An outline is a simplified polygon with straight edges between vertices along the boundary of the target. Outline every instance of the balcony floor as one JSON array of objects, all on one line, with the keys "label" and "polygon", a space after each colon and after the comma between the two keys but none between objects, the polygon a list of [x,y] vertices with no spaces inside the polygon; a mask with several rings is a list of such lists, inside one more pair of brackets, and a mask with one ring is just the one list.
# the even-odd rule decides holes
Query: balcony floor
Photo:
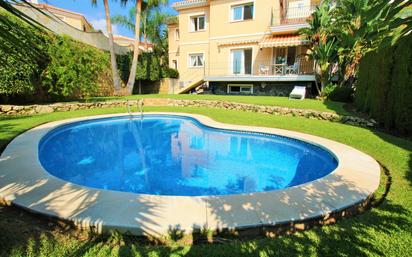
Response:
[{"label": "balcony floor", "polygon": [[315,81],[315,75],[225,75],[223,76],[205,76],[204,81],[215,82],[308,82]]}]

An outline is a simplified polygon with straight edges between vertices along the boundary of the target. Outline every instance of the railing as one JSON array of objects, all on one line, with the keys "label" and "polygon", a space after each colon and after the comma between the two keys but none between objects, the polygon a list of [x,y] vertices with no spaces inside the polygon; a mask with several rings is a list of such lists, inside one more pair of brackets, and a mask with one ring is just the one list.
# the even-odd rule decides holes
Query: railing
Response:
[{"label": "railing", "polygon": [[306,5],[308,6],[291,7],[287,7],[283,9],[274,9],[272,10],[271,21],[271,26],[283,25],[292,24],[297,24],[306,23],[308,19],[315,10],[316,9],[316,5]]},{"label": "railing", "polygon": [[269,56],[267,62],[261,63],[258,62],[254,63],[250,73],[245,72],[244,68],[242,68],[240,73],[234,72],[240,69],[233,69],[233,67],[237,67],[236,63],[232,64],[227,61],[214,61],[211,63],[209,68],[204,67],[196,69],[189,69],[181,73],[179,77],[179,81],[173,89],[173,93],[178,92],[205,77],[248,77],[271,76],[282,76],[305,75],[314,75],[314,68],[313,61],[307,60],[303,57],[297,57],[296,62],[291,65],[285,63],[279,64],[270,64],[271,59]]},{"label": "railing", "polygon": [[313,63],[314,62],[304,60],[302,61],[298,61],[296,62],[292,65],[288,65],[285,63],[278,64],[274,64],[270,67],[266,65],[260,65],[259,72],[258,76],[259,75],[269,76],[272,75],[276,76],[297,75],[310,75],[314,74]]}]

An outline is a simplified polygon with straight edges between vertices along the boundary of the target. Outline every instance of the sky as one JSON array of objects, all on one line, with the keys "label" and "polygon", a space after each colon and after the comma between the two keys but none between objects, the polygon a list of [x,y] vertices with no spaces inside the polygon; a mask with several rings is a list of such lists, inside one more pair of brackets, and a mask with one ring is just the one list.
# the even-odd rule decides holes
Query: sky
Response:
[{"label": "sky", "polygon": [[[93,26],[97,30],[101,30],[106,33],[106,24],[104,8],[103,4],[103,0],[97,0],[97,6],[93,6],[91,3],[91,0],[39,0],[39,3],[44,3],[65,9],[82,14],[86,17],[86,18]],[[135,5],[134,1],[130,1],[126,6],[121,6],[120,1],[113,0],[109,0],[110,16],[119,15],[128,15],[128,10]],[[119,35],[130,37],[134,37],[134,33],[125,28],[120,25],[113,25],[113,33]],[[169,6],[178,0],[169,0],[169,4],[170,5],[163,10],[168,13],[175,14],[177,13]]]}]

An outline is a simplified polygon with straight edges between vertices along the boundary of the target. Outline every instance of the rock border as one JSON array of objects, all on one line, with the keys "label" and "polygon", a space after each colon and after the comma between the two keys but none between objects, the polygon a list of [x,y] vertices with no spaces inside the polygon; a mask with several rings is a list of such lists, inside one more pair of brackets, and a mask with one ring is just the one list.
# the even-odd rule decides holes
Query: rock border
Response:
[{"label": "rock border", "polygon": [[[324,112],[308,109],[302,109],[274,106],[249,104],[225,101],[209,100],[187,100],[164,98],[146,98],[142,100],[146,106],[169,106],[192,107],[218,108],[230,110],[235,110],[267,114],[285,116],[291,116],[302,117],[311,119],[324,120],[363,127],[376,127],[377,123],[374,119],[366,119],[354,116],[341,115],[329,112]],[[0,115],[30,115],[57,112],[80,110],[81,109],[104,108],[125,107],[129,104],[137,107],[139,100],[118,100],[116,101],[106,101],[86,103],[77,102],[71,103],[56,103],[45,105],[28,105],[24,106],[20,105],[0,105]]]}]

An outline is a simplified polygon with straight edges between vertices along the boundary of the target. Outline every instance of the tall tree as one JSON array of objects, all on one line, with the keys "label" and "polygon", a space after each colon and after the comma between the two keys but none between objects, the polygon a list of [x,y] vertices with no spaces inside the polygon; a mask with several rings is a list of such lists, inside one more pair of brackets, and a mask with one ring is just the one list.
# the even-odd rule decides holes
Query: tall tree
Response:
[{"label": "tall tree", "polygon": [[309,59],[313,60],[315,65],[316,87],[319,95],[321,95],[325,86],[330,83],[331,75],[330,73],[331,67],[337,60],[337,42],[330,25],[333,21],[332,15],[331,15],[333,7],[331,4],[331,0],[325,0],[316,9],[308,21],[309,27],[300,30],[300,34],[304,36],[310,43],[310,47],[306,55]]},{"label": "tall tree", "polygon": [[[110,12],[109,7],[108,0],[103,0],[105,12],[106,20],[107,31],[109,42],[109,49],[110,53],[111,61],[112,76],[115,90],[119,92],[121,88],[120,80],[117,67],[116,56],[114,49],[114,42],[112,30],[112,26],[110,18]],[[96,0],[92,0],[92,4],[97,4]]]},{"label": "tall tree", "polygon": [[350,87],[355,79],[360,62],[367,52],[373,51],[382,46],[387,47],[394,44],[401,38],[412,30],[412,14],[407,14],[403,15],[403,11],[411,7],[412,1],[398,0],[387,1],[375,0],[338,0],[336,9],[334,11],[335,22],[329,26],[335,27],[334,31],[339,43],[339,65],[341,68],[341,84],[348,84]]},{"label": "tall tree", "polygon": [[[132,64],[127,84],[127,91],[131,94],[133,89],[136,78],[137,66],[139,54],[139,49],[141,34],[141,28],[143,28],[145,41],[148,35],[146,31],[147,23],[150,19],[151,13],[158,9],[160,7],[167,4],[168,0],[149,0],[145,3],[141,0],[136,0],[136,5],[134,10],[135,11],[131,10],[128,17],[124,16],[117,16],[113,17],[113,21],[126,26],[128,28],[134,30],[135,35]],[[134,19],[134,26],[131,25],[133,22]],[[132,16],[134,11],[134,17]]]},{"label": "tall tree", "polygon": [[[311,46],[309,52],[309,57],[315,61],[317,73],[321,81],[321,87],[319,93],[324,85],[329,82],[335,71],[339,75],[340,85],[347,85],[352,87],[356,77],[359,64],[365,54],[378,48],[379,47],[392,45],[396,43],[398,39],[412,32],[412,15],[403,11],[411,6],[411,0],[393,0],[389,1],[373,0],[324,0],[312,15],[309,21],[309,27],[300,31],[310,42]],[[331,69],[333,64],[338,69]]]},{"label": "tall tree", "polygon": [[127,84],[127,89],[130,95],[131,94],[132,94],[136,76],[136,72],[139,53],[140,37],[140,25],[142,6],[142,0],[136,0],[136,4],[135,29],[135,38],[134,43],[133,56],[131,68]]}]

